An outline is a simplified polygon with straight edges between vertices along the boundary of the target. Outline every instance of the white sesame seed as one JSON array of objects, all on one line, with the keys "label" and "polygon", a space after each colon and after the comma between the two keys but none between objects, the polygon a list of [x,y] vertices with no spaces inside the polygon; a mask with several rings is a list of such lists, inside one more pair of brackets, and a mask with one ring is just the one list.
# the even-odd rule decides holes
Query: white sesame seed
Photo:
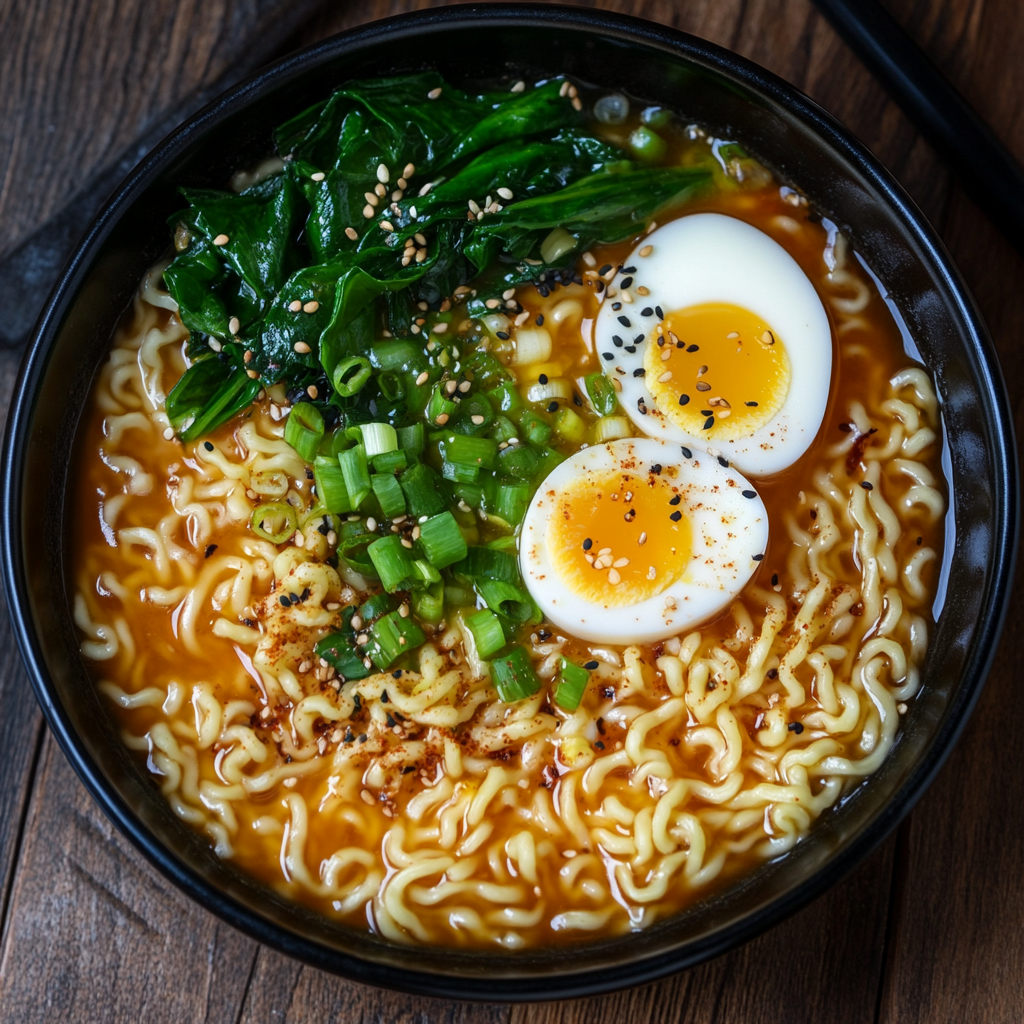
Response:
[{"label": "white sesame seed", "polygon": [[408,266],[412,261],[412,257],[408,255],[404,255],[401,261],[401,266]]},{"label": "white sesame seed", "polygon": [[215,352],[219,352],[222,350],[222,346],[221,342],[216,339],[211,338],[209,342],[209,347]]},{"label": "white sesame seed", "polygon": [[371,219],[374,215],[374,207],[368,204],[362,210],[364,218]]},{"label": "white sesame seed", "polygon": [[390,233],[394,231],[393,225],[388,221],[382,221],[380,224],[381,229],[385,231]]},{"label": "white sesame seed", "polygon": [[608,571],[608,582],[613,585],[617,585],[621,581],[621,577],[617,570],[613,568]]},{"label": "white sesame seed", "polygon": [[642,247],[639,251],[639,256],[646,257],[650,255],[653,251],[653,245],[649,244]]},{"label": "white sesame seed", "polygon": [[368,191],[364,193],[364,197],[369,205],[376,207],[379,203],[379,197],[373,192]]},{"label": "white sesame seed", "polygon": [[650,566],[648,570],[647,577],[648,580],[654,580],[656,577],[656,570],[654,566]]},{"label": "white sesame seed", "polygon": [[240,322],[238,317],[232,317],[229,321],[228,330],[233,335],[237,335],[240,329]]},{"label": "white sesame seed", "polygon": [[523,325],[530,317],[530,311],[525,310],[515,318],[514,322],[517,327]]},{"label": "white sesame seed", "polygon": [[386,184],[390,178],[390,172],[385,164],[381,163],[378,167],[376,173],[379,182]]},{"label": "white sesame seed", "polygon": [[411,535],[412,540],[416,541],[420,538],[421,534],[421,528],[418,524],[413,529]]},{"label": "white sesame seed", "polygon": [[513,197],[513,192],[508,188],[503,186],[497,189],[497,194],[501,197],[507,200],[511,200]]},{"label": "white sesame seed", "polygon": [[418,194],[419,197],[424,197],[430,192],[433,187],[433,182],[428,182],[422,186]]},{"label": "white sesame seed", "polygon": [[408,602],[403,602],[400,606],[399,613],[402,618],[407,618],[410,613],[410,608]]},{"label": "white sesame seed", "polygon": [[568,92],[570,87],[570,83],[566,79],[562,84],[559,91],[559,97],[565,97]]},{"label": "white sesame seed", "polygon": [[429,378],[429,373],[426,371],[422,371],[416,379],[416,384],[421,387]]},{"label": "white sesame seed", "polygon": [[441,334],[446,333],[449,327],[449,324],[445,322],[439,322],[434,325],[432,329],[434,334]]},{"label": "white sesame seed", "polygon": [[630,565],[630,559],[625,557],[621,557],[613,562],[613,567],[617,569]]},{"label": "white sesame seed", "polygon": [[494,298],[486,300],[485,304],[488,309],[496,309],[501,304],[500,300]]},{"label": "white sesame seed", "polygon": [[502,299],[508,300],[514,297],[516,293],[516,289],[513,287],[508,289],[502,293]]},{"label": "white sesame seed", "polygon": [[311,175],[311,179],[314,181],[319,182],[324,180],[326,176],[324,172],[316,172]]},{"label": "white sesame seed", "polygon": [[333,530],[329,530],[326,535],[326,539],[329,545],[334,546],[337,540],[337,533]]},{"label": "white sesame seed", "polygon": [[318,396],[318,388],[314,385],[309,385],[306,390],[307,393],[311,398],[316,399]]},{"label": "white sesame seed", "polygon": [[666,361],[671,358],[672,352],[675,350],[672,348],[665,348],[662,352],[660,357],[662,361]]},{"label": "white sesame seed", "polygon": [[427,95],[429,99],[433,100],[439,98],[442,92],[441,86],[429,91]]},{"label": "white sesame seed", "polygon": [[510,91],[514,93],[518,93],[524,91],[525,87],[525,82],[521,80],[518,81],[512,86]]},{"label": "white sesame seed", "polygon": [[448,395],[452,395],[456,391],[457,385],[457,381],[449,380],[445,385],[445,390]]},{"label": "white sesame seed", "polygon": [[413,237],[417,245],[422,246],[426,246],[427,242],[425,236],[421,233],[416,233]]},{"label": "white sesame seed", "polygon": [[311,300],[302,305],[303,312],[310,314],[316,312],[319,308],[319,302],[316,300]]},{"label": "white sesame seed", "polygon": [[306,343],[301,341],[295,343],[293,347],[295,352],[302,354],[307,354],[311,351],[310,346]]},{"label": "white sesame seed", "polygon": [[414,164],[410,162],[406,164],[402,174],[402,178],[408,179],[412,177],[415,173],[416,168]]},{"label": "white sesame seed", "polygon": [[401,541],[402,546],[406,548],[412,548],[413,544],[410,540],[403,538]]},{"label": "white sesame seed", "polygon": [[409,211],[410,216],[414,221],[418,216],[418,212],[416,206],[412,205],[414,206],[410,206]]},{"label": "white sesame seed", "polygon": [[472,385],[470,380],[464,380],[459,384],[458,389],[461,393],[467,393],[470,389]]},{"label": "white sesame seed", "polygon": [[257,379],[259,375],[257,371],[251,369],[246,371],[247,375],[252,379]]},{"label": "white sesame seed", "polygon": [[471,212],[478,215],[481,211],[479,206],[474,200],[470,199],[468,202],[468,207]]},{"label": "white sesame seed", "polygon": [[216,236],[213,240],[213,244],[217,246],[222,246],[226,245],[229,241],[229,236],[225,234],[221,233]]},{"label": "white sesame seed", "polygon": [[174,429],[171,427],[167,427],[163,432],[163,436],[165,440],[169,440],[173,439],[174,435]]},{"label": "white sesame seed", "polygon": [[445,425],[449,419],[449,415],[446,413],[441,413],[436,417],[435,422],[439,425]]},{"label": "white sesame seed", "polygon": [[659,382],[664,383],[672,379],[672,371],[667,371],[658,377]]},{"label": "white sesame seed", "polygon": [[374,186],[374,194],[382,199],[388,191],[383,183],[379,183]]},{"label": "white sesame seed", "polygon": [[293,312],[298,312],[302,310],[303,304],[301,300],[296,299],[289,303],[289,310]]},{"label": "white sesame seed", "polygon": [[366,528],[371,532],[375,532],[378,525],[376,519],[371,516],[366,519]]},{"label": "white sesame seed", "polygon": [[582,103],[578,96],[572,97],[572,105],[575,110],[580,111],[582,110]]},{"label": "white sesame seed", "polygon": [[358,237],[358,232],[352,227],[350,226],[345,229],[345,233],[347,237],[351,240],[355,241]]},{"label": "white sesame seed", "polygon": [[647,533],[643,531],[638,539],[638,546],[642,546],[646,542],[647,538]]},{"label": "white sesame seed", "polygon": [[667,596],[665,600],[664,605],[667,610],[674,610],[677,606],[675,598],[671,596]]},{"label": "white sesame seed", "polygon": [[417,263],[421,263],[426,259],[428,254],[426,249],[419,249],[416,253],[415,259]]},{"label": "white sesame seed", "polygon": [[473,415],[471,418],[471,422],[475,425],[479,425],[483,424],[485,418],[481,415]]}]

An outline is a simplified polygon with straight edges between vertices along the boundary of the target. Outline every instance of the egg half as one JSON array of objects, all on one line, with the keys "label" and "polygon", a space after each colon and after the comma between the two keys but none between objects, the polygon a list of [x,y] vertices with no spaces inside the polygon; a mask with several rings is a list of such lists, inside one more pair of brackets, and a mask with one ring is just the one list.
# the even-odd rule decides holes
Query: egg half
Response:
[{"label": "egg half", "polygon": [[631,438],[582,449],[552,471],[537,491],[525,516],[520,542],[520,568],[531,595],[551,622],[582,639],[601,642],[638,643],[655,641],[681,632],[727,608],[753,575],[768,543],[768,518],[762,500],[749,481],[723,458],[650,438]]},{"label": "egg half", "polygon": [[639,244],[611,282],[595,322],[595,343],[603,371],[615,381],[621,404],[639,430],[649,436],[719,451],[746,473],[757,476],[779,472],[795,462],[812,443],[820,427],[830,393],[833,350],[828,316],[811,282],[786,250],[758,228],[726,215],[707,213],[684,216],[654,231]]}]

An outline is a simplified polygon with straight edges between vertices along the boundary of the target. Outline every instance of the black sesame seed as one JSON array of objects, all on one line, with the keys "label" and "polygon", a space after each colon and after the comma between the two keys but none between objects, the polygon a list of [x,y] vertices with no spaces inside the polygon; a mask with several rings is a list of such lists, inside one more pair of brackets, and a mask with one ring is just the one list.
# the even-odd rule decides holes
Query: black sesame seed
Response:
[{"label": "black sesame seed", "polygon": [[361,744],[366,742],[368,738],[367,733],[359,734],[358,741]]},{"label": "black sesame seed", "polygon": [[632,354],[636,352],[636,345],[629,345],[625,347],[625,351]]},{"label": "black sesame seed", "polygon": [[743,497],[749,499],[753,499],[757,497],[756,491],[752,490],[746,489],[741,492]]},{"label": "black sesame seed", "polygon": [[699,350],[699,346],[695,344],[690,344],[686,349],[687,352],[691,353],[695,352]]},{"label": "black sesame seed", "polygon": [[279,602],[281,606],[286,608],[290,606],[291,602],[287,595],[283,595],[279,598]]},{"label": "black sesame seed", "polygon": [[623,268],[623,272],[627,274],[631,274],[635,273],[637,268],[634,266],[631,266]]},{"label": "black sesame seed", "polygon": [[768,678],[773,679],[777,678],[778,674],[777,669],[773,668],[768,670],[766,674]]},{"label": "black sesame seed", "polygon": [[729,461],[722,456],[718,456],[717,459],[718,463],[724,468],[729,468]]},{"label": "black sesame seed", "polygon": [[537,326],[543,326],[545,318],[543,314],[538,314],[534,321]]},{"label": "black sesame seed", "polygon": [[644,368],[638,368],[633,370],[633,377],[642,377],[646,374]]},{"label": "black sesame seed", "polygon": [[641,344],[644,340],[644,334],[640,333],[642,334],[637,335],[633,340],[633,345],[637,345]]},{"label": "black sesame seed", "polygon": [[204,447],[208,452],[212,452],[214,450],[214,446],[210,441],[204,442]]},{"label": "black sesame seed", "polygon": [[675,506],[679,504],[681,500],[681,495],[676,495],[670,499],[669,504]]},{"label": "black sesame seed", "polygon": [[613,344],[617,347],[621,347],[624,343],[622,338],[617,335],[613,335],[612,338]]},{"label": "black sesame seed", "polygon": [[386,715],[386,722],[388,727],[391,728],[395,726],[396,722],[393,716],[390,713]]},{"label": "black sesame seed", "polygon": [[638,411],[643,415],[647,415],[648,412],[643,398],[641,396],[637,402]]},{"label": "black sesame seed", "polygon": [[602,353],[603,358],[609,361],[614,358],[613,354],[609,352]]},{"label": "black sesame seed", "polygon": [[688,447],[681,446],[681,451],[685,459],[692,459],[692,452]]},{"label": "black sesame seed", "polygon": [[590,671],[597,669],[599,666],[599,662],[595,660],[592,660],[585,663],[583,667]]},{"label": "black sesame seed", "polygon": [[706,420],[704,424],[702,429],[707,430],[712,428],[714,424],[714,416],[709,416]]},{"label": "black sesame seed", "polygon": [[633,281],[632,277],[626,277],[620,280],[620,287],[624,289],[628,288],[632,285]]},{"label": "black sesame seed", "polygon": [[679,398],[679,405],[684,406],[688,404],[690,400],[690,396],[686,394],[681,394]]},{"label": "black sesame seed", "polygon": [[654,464],[651,468],[651,472],[656,475],[660,475],[663,468],[661,464]]},{"label": "black sesame seed", "polygon": [[510,336],[507,332],[499,331],[495,333],[497,337],[502,340],[509,340]]},{"label": "black sesame seed", "polygon": [[916,544],[917,546],[921,546],[923,542],[923,538],[919,536],[916,540]]},{"label": "black sesame seed", "polygon": [[586,538],[583,542],[582,546],[585,551],[589,551],[593,546],[593,542],[591,538]]},{"label": "black sesame seed", "polygon": [[757,407],[758,403],[755,401],[749,401],[744,403],[748,407]]},{"label": "black sesame seed", "polygon": [[594,743],[595,748],[602,750],[606,749],[605,748],[605,744],[599,740]]},{"label": "black sesame seed", "polygon": [[547,375],[542,373],[539,376],[538,380],[540,384],[544,385],[548,383],[548,379]]},{"label": "black sesame seed", "polygon": [[664,314],[661,306],[659,305],[655,307],[655,312],[659,319],[664,319]]},{"label": "black sesame seed", "polygon": [[393,679],[400,679],[403,673],[401,669],[392,672]]},{"label": "black sesame seed", "polygon": [[415,765],[407,765],[402,767],[401,772],[402,776],[408,774],[416,770]]},{"label": "black sesame seed", "polygon": [[712,410],[708,409],[704,410],[701,410],[701,415],[705,416],[705,417],[713,415]]},{"label": "black sesame seed", "polygon": [[673,521],[676,522],[680,521],[682,517],[682,511],[676,511],[671,513],[669,518]]},{"label": "black sesame seed", "polygon": [[309,587],[305,587],[300,596],[300,600],[304,602],[309,599],[311,591]]},{"label": "black sesame seed", "polygon": [[613,311],[619,311],[622,307],[622,303],[617,301],[612,303],[612,307]]},{"label": "black sesame seed", "polygon": [[798,722],[788,723],[788,730],[795,733],[799,735],[804,731],[804,727],[802,723]]},{"label": "black sesame seed", "polygon": [[330,531],[331,525],[329,521],[325,516],[316,530],[322,534],[320,535],[326,536]]},{"label": "black sesame seed", "polygon": [[573,404],[581,408],[583,404],[581,398],[577,392],[573,390]]},{"label": "black sesame seed", "polygon": [[544,629],[540,629],[538,632],[538,637],[543,643],[550,639],[552,635],[551,631]]},{"label": "black sesame seed", "polygon": [[612,264],[607,264],[600,268],[598,272],[600,276],[603,276],[609,272],[612,268]]},{"label": "black sesame seed", "polygon": [[646,317],[653,315],[653,309],[650,307],[646,307],[641,310],[641,315]]},{"label": "black sesame seed", "polygon": [[754,561],[759,562],[764,559],[764,555],[762,554],[756,554],[752,557]]},{"label": "black sesame seed", "polygon": [[620,315],[617,319],[622,325],[626,327],[630,327],[631,323],[629,319],[624,315]]},{"label": "black sesame seed", "polygon": [[217,544],[211,544],[206,547],[204,557],[208,559],[217,550],[218,546]]},{"label": "black sesame seed", "polygon": [[863,481],[859,484],[862,488],[869,491],[873,490],[873,485],[867,481]]},{"label": "black sesame seed", "polygon": [[558,404],[557,400],[553,400],[548,405],[546,410],[550,413],[555,413],[558,409]]}]

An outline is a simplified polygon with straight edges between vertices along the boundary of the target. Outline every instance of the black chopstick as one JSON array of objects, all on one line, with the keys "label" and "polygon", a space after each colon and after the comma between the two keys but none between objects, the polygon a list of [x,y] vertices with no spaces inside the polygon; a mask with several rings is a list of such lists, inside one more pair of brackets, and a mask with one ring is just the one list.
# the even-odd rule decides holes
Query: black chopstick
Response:
[{"label": "black chopstick", "polygon": [[970,197],[978,204],[1015,248],[1024,256],[1024,170],[986,124],[923,51],[876,0],[812,0],[838,34],[870,70],[930,144],[949,165]]}]

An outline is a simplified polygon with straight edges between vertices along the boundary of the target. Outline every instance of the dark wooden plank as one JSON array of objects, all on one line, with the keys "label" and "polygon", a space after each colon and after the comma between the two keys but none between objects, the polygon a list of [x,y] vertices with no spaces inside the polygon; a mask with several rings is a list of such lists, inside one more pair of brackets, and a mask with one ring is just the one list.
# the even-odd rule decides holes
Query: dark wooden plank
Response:
[{"label": "dark wooden plank", "polygon": [[191,903],[144,862],[110,824],[76,778],[51,737],[47,736],[29,813],[21,859],[12,894],[9,922],[0,959],[0,1019],[11,1024],[73,1021],[234,1022],[258,946]]}]

